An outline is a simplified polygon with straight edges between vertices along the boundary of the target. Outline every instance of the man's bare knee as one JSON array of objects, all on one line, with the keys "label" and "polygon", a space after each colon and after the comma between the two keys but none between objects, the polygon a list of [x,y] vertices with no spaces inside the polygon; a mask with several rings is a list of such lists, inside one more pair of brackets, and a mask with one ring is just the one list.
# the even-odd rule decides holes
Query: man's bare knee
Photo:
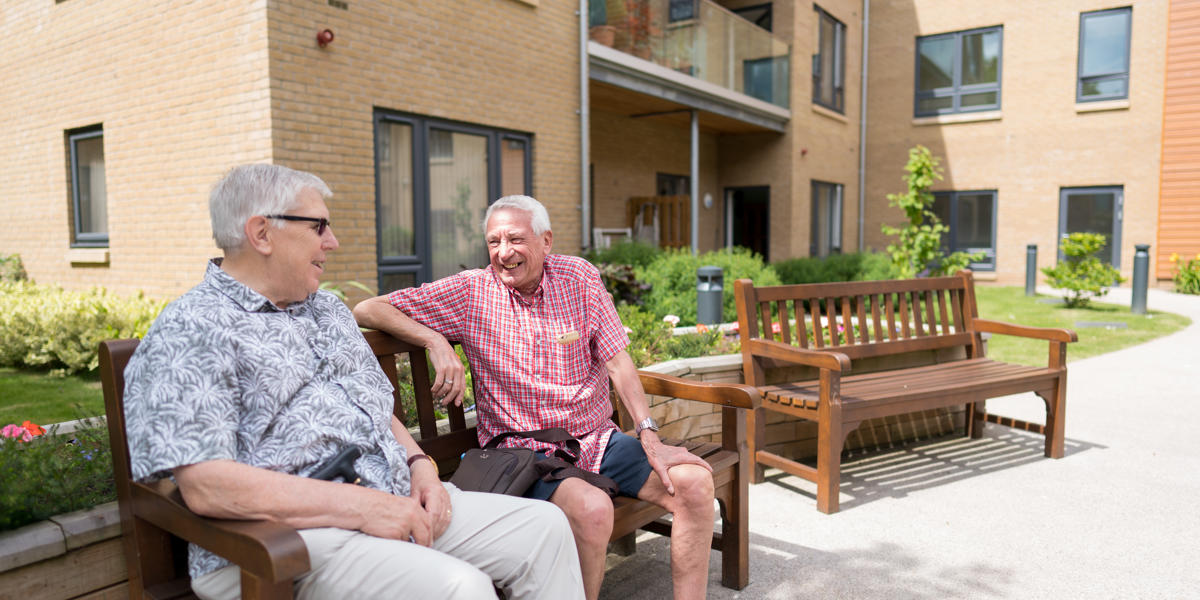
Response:
[{"label": "man's bare knee", "polygon": [[568,518],[577,537],[606,544],[611,534],[613,523],[613,505],[611,499],[604,492],[580,479],[569,479],[563,482],[552,498],[553,502],[561,508]]},{"label": "man's bare knee", "polygon": [[695,465],[680,465],[671,469],[669,473],[674,486],[676,499],[684,510],[711,509],[714,492],[714,488],[712,476],[707,470]]}]

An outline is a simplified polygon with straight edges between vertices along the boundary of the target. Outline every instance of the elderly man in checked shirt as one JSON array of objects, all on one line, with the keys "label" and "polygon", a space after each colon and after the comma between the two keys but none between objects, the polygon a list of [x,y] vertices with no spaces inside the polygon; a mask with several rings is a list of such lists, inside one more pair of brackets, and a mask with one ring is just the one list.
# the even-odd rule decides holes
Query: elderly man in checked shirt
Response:
[{"label": "elderly man in checked shirt", "polygon": [[[529,196],[506,196],[491,205],[483,222],[490,263],[485,269],[468,270],[416,288],[406,288],[359,303],[353,311],[359,325],[383,330],[429,349],[437,372],[432,392],[446,404],[461,402],[465,386],[464,369],[447,339],[461,343],[474,375],[480,445],[501,433],[563,426],[582,443],[579,467],[614,478],[622,494],[654,502],[673,513],[671,553],[675,598],[702,598],[705,594],[713,517],[713,482],[709,465],[682,448],[665,445],[660,440],[632,360],[624,350],[630,341],[596,268],[582,258],[551,254],[553,236],[545,207]],[[587,598],[597,598],[603,578],[607,545],[613,525],[613,504],[604,492],[579,478],[550,483],[538,481],[525,496],[550,500],[566,513],[575,537]],[[609,379],[637,424],[636,438],[621,433],[611,419]],[[510,438],[503,445],[522,445],[544,450],[548,446],[531,440]]]}]

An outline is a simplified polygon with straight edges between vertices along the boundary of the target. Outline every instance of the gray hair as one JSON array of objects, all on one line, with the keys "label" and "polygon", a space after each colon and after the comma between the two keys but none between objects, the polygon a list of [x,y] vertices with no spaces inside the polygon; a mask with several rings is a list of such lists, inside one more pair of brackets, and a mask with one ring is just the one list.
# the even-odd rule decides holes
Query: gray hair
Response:
[{"label": "gray hair", "polygon": [[[216,245],[224,251],[234,250],[245,242],[244,225],[251,217],[259,215],[282,214],[296,206],[298,195],[305,189],[313,189],[326,199],[332,196],[330,188],[318,176],[278,165],[266,164],[252,164],[234,167],[212,188],[209,205],[213,234]],[[275,227],[283,227],[286,223],[279,221]]]},{"label": "gray hair", "polygon": [[500,209],[515,209],[523,211],[530,215],[531,225],[534,235],[541,235],[551,229],[549,217],[544,205],[532,197],[524,195],[509,195],[499,199],[489,206],[482,223],[483,229],[486,236],[488,222],[494,211]]}]

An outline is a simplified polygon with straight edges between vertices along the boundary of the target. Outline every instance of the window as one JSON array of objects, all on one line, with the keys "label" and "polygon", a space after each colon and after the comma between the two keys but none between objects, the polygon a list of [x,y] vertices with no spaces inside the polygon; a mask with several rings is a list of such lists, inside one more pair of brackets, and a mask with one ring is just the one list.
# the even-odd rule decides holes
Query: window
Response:
[{"label": "window", "polygon": [[1002,46],[1002,27],[979,29],[917,38],[916,71],[915,116],[923,116],[1000,109],[1000,85]]},{"label": "window", "polygon": [[656,173],[656,192],[658,196],[690,195],[690,177],[686,175],[679,175],[663,173]]},{"label": "window", "polygon": [[844,87],[845,25],[838,21],[818,7],[814,7],[818,18],[818,52],[812,56],[813,88],[813,102],[844,114]]},{"label": "window", "polygon": [[[1123,208],[1123,186],[1064,188],[1060,189],[1059,222],[1059,230],[1060,240],[1070,234],[1081,232],[1102,234],[1106,236],[1106,245],[1095,253],[1099,258],[1115,267],[1120,268],[1120,254]],[[1062,252],[1058,250],[1059,261],[1065,258]]]},{"label": "window", "polygon": [[1078,65],[1077,102],[1128,98],[1131,25],[1131,7],[1081,13],[1080,22]]},{"label": "window", "polygon": [[812,181],[812,211],[810,245],[810,256],[823,257],[841,252],[842,210],[843,186],[839,184]]},{"label": "window", "polygon": [[748,59],[743,61],[744,93],[752,97],[780,106],[786,107],[788,103],[788,79],[789,61],[787,55],[775,57],[768,57],[757,59]]},{"label": "window", "polygon": [[934,203],[931,210],[949,229],[942,241],[942,250],[948,253],[961,251],[972,254],[983,253],[983,258],[971,262],[970,266],[973,270],[984,271],[995,271],[996,208],[996,190],[987,191],[970,191],[938,192],[934,194]]},{"label": "window", "polygon": [[375,132],[378,284],[381,293],[426,282],[466,269],[485,266],[488,260],[481,224],[489,202],[503,195],[531,193],[531,139],[530,135],[379,110],[376,114]]},{"label": "window", "polygon": [[103,143],[103,131],[99,126],[67,133],[70,159],[73,231],[72,247],[108,247],[106,182]]}]

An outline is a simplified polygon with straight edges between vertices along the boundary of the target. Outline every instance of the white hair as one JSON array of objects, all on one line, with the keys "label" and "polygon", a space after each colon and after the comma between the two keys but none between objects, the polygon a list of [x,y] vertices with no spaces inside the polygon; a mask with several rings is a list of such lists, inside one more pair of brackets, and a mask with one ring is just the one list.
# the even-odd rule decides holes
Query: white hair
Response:
[{"label": "white hair", "polygon": [[[244,225],[252,216],[282,214],[296,206],[299,194],[306,189],[313,189],[326,199],[332,196],[330,188],[318,176],[278,165],[266,164],[252,164],[234,167],[212,188],[209,205],[213,234],[216,245],[224,251],[236,249],[245,242]],[[286,223],[279,221],[275,227],[283,227]]]},{"label": "white hair", "polygon": [[524,195],[509,195],[499,199],[489,206],[482,223],[484,232],[486,235],[489,220],[495,210],[502,209],[514,209],[523,211],[530,215],[532,229],[534,234],[539,236],[551,229],[549,217],[544,205],[532,197]]}]

